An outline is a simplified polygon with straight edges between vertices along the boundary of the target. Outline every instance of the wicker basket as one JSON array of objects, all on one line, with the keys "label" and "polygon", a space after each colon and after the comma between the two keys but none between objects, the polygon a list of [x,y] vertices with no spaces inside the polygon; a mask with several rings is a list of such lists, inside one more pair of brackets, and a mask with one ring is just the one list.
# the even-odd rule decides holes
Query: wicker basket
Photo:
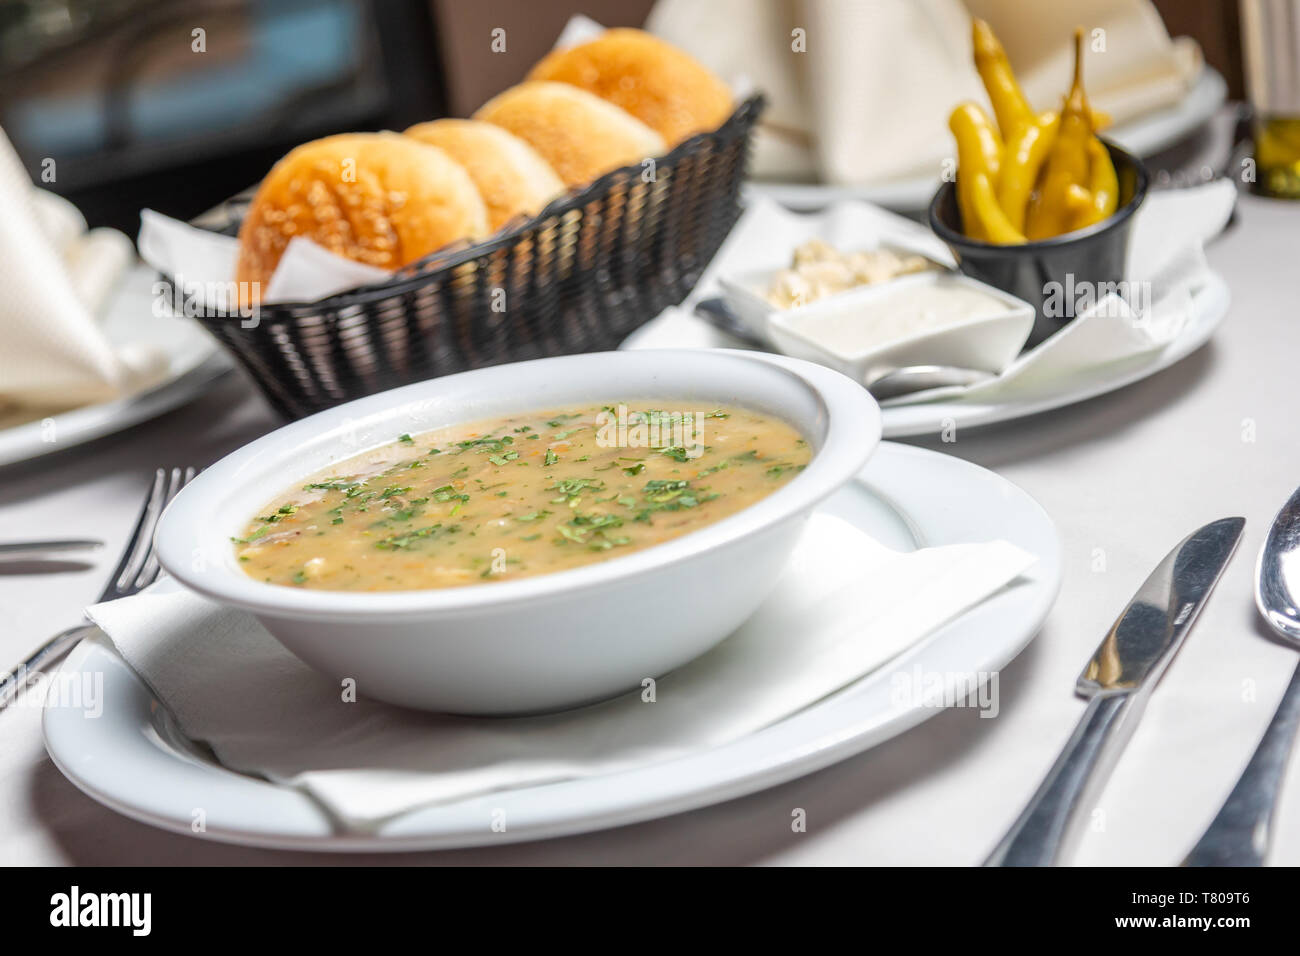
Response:
[{"label": "wicker basket", "polygon": [[[688,140],[654,163],[653,176],[640,164],[611,172],[576,193],[556,200],[539,214],[480,244],[444,250],[400,270],[389,280],[314,302],[264,305],[254,326],[235,314],[201,314],[196,318],[236,356],[280,414],[295,419],[337,404],[400,385],[472,368],[551,355],[612,349],[639,326],[688,294],[739,216],[739,190],[744,177],[752,131],[763,104],[757,96],[742,103],[722,128]],[[246,205],[232,200],[222,232],[236,230]]]}]

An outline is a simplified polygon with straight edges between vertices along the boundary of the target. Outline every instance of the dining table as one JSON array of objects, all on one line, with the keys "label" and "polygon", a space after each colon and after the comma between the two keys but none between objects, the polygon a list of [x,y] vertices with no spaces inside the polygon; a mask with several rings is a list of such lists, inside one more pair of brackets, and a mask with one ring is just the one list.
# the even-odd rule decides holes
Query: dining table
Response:
[{"label": "dining table", "polygon": [[[1300,323],[1294,300],[1300,269],[1300,204],[1261,198],[1243,188],[1232,222],[1207,248],[1208,262],[1231,287],[1231,309],[1209,343],[1164,372],[1086,402],[1005,423],[907,440],[995,471],[1033,495],[1055,522],[1062,540],[1064,577],[1059,597],[1036,638],[996,678],[995,706],[939,708],[923,723],[847,760],[761,792],[642,823],[561,838],[467,849],[387,854],[285,851],[222,844],[152,828],[101,805],[66,780],[44,751],[38,695],[26,695],[0,713],[0,863],[11,865],[455,864],[460,865],[972,865],[981,862],[1020,812],[1061,749],[1086,706],[1073,692],[1078,673],[1145,576],[1183,536],[1211,520],[1236,514],[1247,519],[1243,542],[1182,650],[1164,677],[1095,806],[1085,807],[1081,833],[1064,862],[1079,865],[1177,865],[1208,825],[1248,760],[1289,680],[1296,653],[1273,639],[1254,607],[1253,566],[1272,517],[1300,483]],[[126,431],[0,470],[0,540],[91,538],[106,542],[101,551],[0,564],[0,669],[13,667],[50,635],[74,623],[98,593],[130,534],[147,484],[157,466],[204,466],[281,424],[248,379],[233,372],[191,403]],[[1211,171],[1235,176],[1241,168],[1232,152],[1238,110],[1231,104],[1199,133],[1150,160],[1157,186],[1171,189]],[[1300,865],[1300,755],[1284,781],[1270,863]]]}]

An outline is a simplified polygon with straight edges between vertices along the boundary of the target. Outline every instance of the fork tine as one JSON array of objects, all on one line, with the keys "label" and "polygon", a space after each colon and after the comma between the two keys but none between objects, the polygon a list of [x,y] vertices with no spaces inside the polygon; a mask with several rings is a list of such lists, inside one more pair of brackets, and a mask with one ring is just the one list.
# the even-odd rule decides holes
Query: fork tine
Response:
[{"label": "fork tine", "polygon": [[165,496],[152,523],[148,539],[148,548],[145,560],[128,593],[135,593],[147,587],[155,581],[161,572],[157,557],[156,550],[153,545],[154,531],[163,511],[179,493],[183,487],[193,480],[197,473],[196,468],[188,467],[186,469],[172,468]]},{"label": "fork tine", "polygon": [[[157,469],[137,522],[119,563],[100,597],[99,602],[132,595],[155,580],[160,572],[152,540],[160,514],[180,490],[196,476],[197,469],[189,467],[183,470],[176,468],[171,470]],[[39,673],[52,665],[89,633],[87,621],[56,635],[38,648],[14,671],[0,677],[0,709],[4,708],[18,696],[24,685],[15,676]]]},{"label": "fork tine", "polygon": [[130,538],[119,563],[109,579],[99,600],[106,601],[124,590],[128,581],[147,552],[142,547],[142,543],[145,539],[144,531],[148,528],[151,536],[152,526],[151,515],[156,514],[164,492],[166,472],[160,468],[155,471],[153,482]]}]

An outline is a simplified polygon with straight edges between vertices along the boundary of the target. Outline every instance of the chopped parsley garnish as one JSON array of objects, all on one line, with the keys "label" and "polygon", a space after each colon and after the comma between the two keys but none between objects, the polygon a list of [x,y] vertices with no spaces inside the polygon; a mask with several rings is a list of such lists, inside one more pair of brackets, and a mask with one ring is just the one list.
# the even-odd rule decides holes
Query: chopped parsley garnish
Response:
[{"label": "chopped parsley garnish", "polygon": [[365,482],[340,479],[335,479],[331,478],[320,482],[314,482],[303,486],[303,490],[316,490],[339,491],[347,492],[352,489],[362,486]]},{"label": "chopped parsley garnish", "polygon": [[267,524],[275,523],[280,521],[289,516],[293,515],[298,509],[296,505],[288,504],[280,507],[274,514],[263,516],[257,519]]},{"label": "chopped parsley garnish", "polygon": [[375,543],[375,547],[384,550],[391,550],[408,549],[421,540],[432,536],[443,526],[439,523],[400,535],[389,536]]}]

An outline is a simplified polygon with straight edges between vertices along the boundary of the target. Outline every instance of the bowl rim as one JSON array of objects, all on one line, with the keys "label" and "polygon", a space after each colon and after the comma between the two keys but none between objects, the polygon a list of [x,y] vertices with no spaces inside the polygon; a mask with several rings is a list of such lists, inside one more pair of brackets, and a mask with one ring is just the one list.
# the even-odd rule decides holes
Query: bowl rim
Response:
[{"label": "bowl rim", "polygon": [[[659,571],[762,532],[807,511],[853,477],[878,445],[882,434],[879,406],[862,387],[841,373],[812,362],[736,349],[596,352],[546,358],[467,371],[404,386],[345,403],[277,428],[220,459],[186,486],[162,514],[155,539],[160,565],[185,587],[222,604],[270,616],[301,620],[383,620],[463,614],[564,598]],[[769,495],[731,515],[663,543],[579,567],[512,580],[444,588],[372,592],[295,588],[254,580],[232,563],[217,558],[195,563],[195,548],[230,523],[220,514],[222,499],[236,497],[258,479],[256,475],[239,477],[239,470],[259,459],[277,464],[291,462],[296,452],[345,422],[401,415],[412,403],[446,388],[448,381],[528,366],[609,362],[648,363],[639,386],[650,396],[672,392],[672,383],[661,380],[663,368],[675,369],[683,356],[770,380],[781,378],[806,390],[826,428],[805,469]],[[519,408],[546,407],[521,395]],[[706,393],[713,380],[693,385]],[[347,458],[365,452],[349,448]]]},{"label": "bowl rim", "polygon": [[1113,158],[1118,158],[1133,166],[1137,176],[1133,195],[1128,202],[1105,219],[1090,226],[1051,237],[1014,244],[998,244],[972,238],[952,228],[939,217],[938,208],[949,193],[957,187],[955,181],[942,183],[931,199],[928,209],[928,221],[933,233],[951,246],[1015,255],[1057,250],[1083,240],[1095,237],[1123,226],[1143,203],[1149,191],[1150,177],[1149,170],[1141,159],[1103,136],[1099,138]]}]

